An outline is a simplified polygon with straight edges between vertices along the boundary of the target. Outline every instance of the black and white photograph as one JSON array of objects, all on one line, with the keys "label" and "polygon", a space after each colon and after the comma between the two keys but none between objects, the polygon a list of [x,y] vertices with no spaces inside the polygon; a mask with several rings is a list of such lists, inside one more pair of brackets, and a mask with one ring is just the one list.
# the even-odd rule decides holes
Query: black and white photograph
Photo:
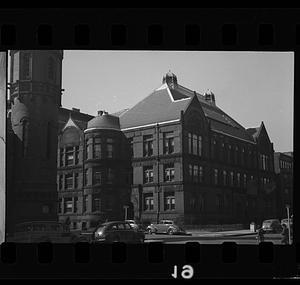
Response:
[{"label": "black and white photograph", "polygon": [[293,244],[293,132],[294,52],[182,51],[43,50],[10,50],[0,54],[1,135],[0,146],[1,179],[0,206],[0,242],[31,243],[49,242],[54,243],[110,243],[119,242],[136,244],[158,242],[165,244],[184,244],[188,242],[198,242],[202,244],[221,244],[225,241],[256,246],[265,241],[278,245]]}]

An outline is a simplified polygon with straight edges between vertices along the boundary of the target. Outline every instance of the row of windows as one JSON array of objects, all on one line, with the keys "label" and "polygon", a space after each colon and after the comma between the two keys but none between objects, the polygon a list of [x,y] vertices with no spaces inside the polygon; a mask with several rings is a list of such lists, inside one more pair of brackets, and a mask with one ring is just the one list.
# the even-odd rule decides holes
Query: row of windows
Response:
[{"label": "row of windows", "polygon": [[[60,198],[58,204],[58,213],[62,213],[66,214],[77,213],[79,212],[79,201],[78,197],[69,198],[65,197],[67,198]],[[91,203],[92,201],[92,212],[98,212],[101,210],[101,206],[104,206],[106,210],[111,210],[113,207],[113,201],[112,197],[106,197],[104,205],[101,205],[101,200],[99,196],[95,195],[94,195],[90,198],[92,198]],[[89,199],[88,195],[84,195],[83,197],[82,204],[82,212],[84,213],[87,211],[88,207]]]},{"label": "row of windows", "polygon": [[[163,166],[164,172],[164,182],[171,182],[175,180],[175,171],[174,164],[166,164]],[[148,166],[143,168],[143,178],[144,184],[148,183],[152,183],[154,180],[154,173],[153,166]]]},{"label": "row of windows", "polygon": [[[173,132],[165,132],[163,135],[163,154],[170,154],[174,153],[175,149],[174,144],[174,136]],[[153,135],[147,135],[143,136],[143,156],[146,157],[151,156],[154,154],[153,151],[153,142],[154,140]],[[131,148],[131,150],[133,146],[133,142],[132,139],[128,142],[130,142]]]},{"label": "row of windows", "polygon": [[75,173],[70,173],[63,175],[59,175],[59,179],[58,188],[60,190],[65,189],[76,189],[80,188],[79,183],[79,173],[77,172],[73,172]]},{"label": "row of windows", "polygon": [[59,158],[60,156],[59,162],[59,166],[61,167],[66,166],[70,166],[77,165],[79,162],[79,146],[76,146],[72,147],[60,148],[59,153]]},{"label": "row of windows", "polygon": [[[116,174],[115,175],[115,170],[111,168],[106,169],[92,168],[92,180],[90,180],[89,175],[89,169],[87,168],[84,172],[85,176],[84,183],[85,187],[87,185],[100,185],[105,183],[109,184],[113,184]],[[59,175],[58,181],[59,179],[58,188],[59,190],[66,189],[76,189],[80,188],[79,181],[79,175],[78,171],[73,173],[63,174]]]},{"label": "row of windows", "polygon": [[[164,195],[164,211],[170,211],[175,210],[175,197],[174,192],[165,192]],[[150,211],[154,210],[154,202],[153,193],[146,193],[148,194],[144,194],[144,211]]]},{"label": "row of windows", "polygon": [[204,175],[203,166],[189,164],[189,175],[190,181],[197,183],[199,182],[200,183],[204,182]]},{"label": "row of windows", "polygon": [[196,135],[197,134],[188,133],[188,153],[191,154],[195,155],[202,156],[202,136]]},{"label": "row of windows", "polygon": [[234,146],[230,144],[227,144],[223,142],[217,142],[214,138],[211,142],[211,157],[213,160],[217,160],[219,161],[242,166],[247,166],[251,168],[253,168],[257,167],[257,152],[253,150],[249,150],[247,151],[245,147]]},{"label": "row of windows", "polygon": [[[201,195],[194,196],[189,199],[189,204],[191,209],[197,209],[197,211],[201,212],[205,211],[206,203],[206,195],[204,194],[199,194]],[[220,210],[227,209],[232,206],[231,205],[231,197],[228,195],[224,195],[218,194],[216,195],[215,204],[217,209]],[[176,204],[174,192],[166,192],[164,195],[164,211],[168,211],[177,209],[176,208]],[[153,211],[154,209],[154,202],[153,193],[146,193],[148,194],[144,194],[144,211]],[[257,205],[255,199],[251,199],[248,201],[246,201],[246,207],[255,208]]]},{"label": "row of windows", "polygon": [[[219,185],[221,184],[224,186],[229,186],[233,187],[233,186],[246,188],[247,186],[247,174],[244,173],[243,175],[239,172],[236,173],[236,175],[233,171],[229,171],[223,170],[222,172],[217,169],[214,169],[213,176],[213,182],[215,185]],[[254,181],[254,177],[252,174],[250,177],[251,182],[252,181]]]},{"label": "row of windows", "polygon": [[292,169],[292,163],[291,162],[283,161],[285,160],[280,160],[280,168],[285,169]]},{"label": "row of windows", "polygon": [[115,140],[111,138],[107,138],[95,137],[94,138],[90,138],[86,140],[85,150],[85,159],[89,159],[91,158],[95,159],[108,158],[113,158],[115,153]]}]

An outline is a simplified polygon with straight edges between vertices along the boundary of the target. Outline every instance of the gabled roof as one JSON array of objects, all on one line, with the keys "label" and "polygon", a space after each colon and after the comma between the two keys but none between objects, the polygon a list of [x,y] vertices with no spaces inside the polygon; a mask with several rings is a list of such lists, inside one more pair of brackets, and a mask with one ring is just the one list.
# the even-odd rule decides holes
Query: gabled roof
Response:
[{"label": "gabled roof", "polygon": [[72,120],[71,114],[71,112],[68,120],[64,127],[62,129],[63,132],[66,128],[70,127],[74,127],[80,129],[78,125]]},{"label": "gabled roof", "polygon": [[201,106],[206,117],[210,122],[212,130],[250,142],[254,142],[253,138],[246,130],[246,129],[229,116],[212,102],[205,101],[205,96],[180,85],[178,83],[175,88],[171,88],[165,83],[156,89],[147,97],[125,112],[120,112],[120,119],[121,129],[124,130],[137,127],[152,125],[158,123],[168,122],[180,120],[181,111],[185,111],[190,103],[193,96],[196,96],[201,105]]},{"label": "gabled roof", "polygon": [[76,125],[78,127],[83,131],[87,126],[87,122],[93,118],[94,118],[94,116],[70,109],[64,108],[60,107],[62,108],[59,108],[59,130],[62,130],[68,121],[70,116],[72,117],[72,120]]}]

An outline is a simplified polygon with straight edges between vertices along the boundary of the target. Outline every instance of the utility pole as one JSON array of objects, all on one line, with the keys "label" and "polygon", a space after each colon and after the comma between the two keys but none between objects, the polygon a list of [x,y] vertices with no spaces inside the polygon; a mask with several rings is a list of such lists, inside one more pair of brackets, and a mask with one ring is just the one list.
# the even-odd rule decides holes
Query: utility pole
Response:
[{"label": "utility pole", "polygon": [[157,150],[157,200],[158,198],[157,205],[157,223],[159,223],[160,215],[160,180],[159,161],[159,125],[157,122],[156,127],[156,132]]}]

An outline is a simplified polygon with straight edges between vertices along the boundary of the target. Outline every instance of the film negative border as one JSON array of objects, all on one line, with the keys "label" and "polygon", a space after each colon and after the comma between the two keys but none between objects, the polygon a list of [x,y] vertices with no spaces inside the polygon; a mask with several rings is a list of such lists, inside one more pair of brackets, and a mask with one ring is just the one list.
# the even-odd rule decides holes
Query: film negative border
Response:
[{"label": "film negative border", "polygon": [[[296,9],[135,9],[45,9],[15,9],[0,10],[0,50],[19,49],[83,49],[122,50],[187,50],[270,51],[295,51],[295,95],[299,90],[299,57],[298,52],[300,45],[300,10]],[[274,246],[267,242],[257,247],[227,243],[220,245],[207,245],[199,243],[188,243],[184,245],[174,245],[157,243],[131,246],[123,244],[105,245],[91,245],[84,243],[65,245],[44,243],[40,244],[19,244],[3,243],[1,247],[0,276],[16,278],[28,277],[39,278],[43,277],[52,278],[62,277],[77,278],[151,278],[178,279],[201,278],[263,278],[298,277],[300,256],[296,228],[294,243],[290,246]],[[294,200],[298,200],[296,190]],[[296,180],[294,189],[298,189]],[[294,131],[297,125],[295,120]],[[294,139],[296,143],[296,131]]]}]

